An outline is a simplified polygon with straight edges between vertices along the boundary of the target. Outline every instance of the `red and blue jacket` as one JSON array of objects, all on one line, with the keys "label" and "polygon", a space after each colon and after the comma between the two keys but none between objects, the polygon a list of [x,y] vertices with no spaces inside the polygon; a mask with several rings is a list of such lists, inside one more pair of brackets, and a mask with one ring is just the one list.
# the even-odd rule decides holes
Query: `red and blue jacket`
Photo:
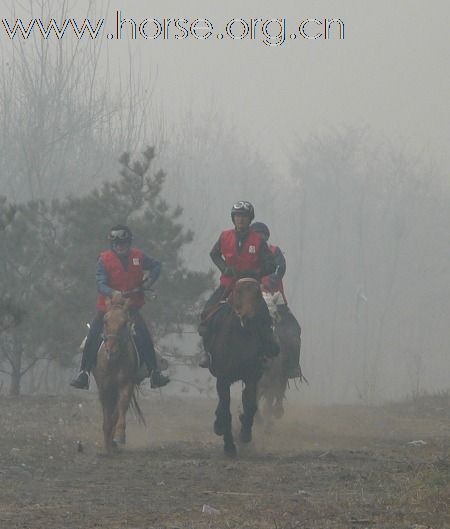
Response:
[{"label": "red and blue jacket", "polygon": [[[105,251],[101,253],[97,262],[96,273],[96,281],[99,294],[96,306],[100,312],[106,312],[106,298],[111,296],[114,290],[126,292],[139,288],[142,284],[144,275],[144,271],[150,271],[149,285],[151,284],[159,277],[161,268],[160,262],[147,256],[140,250],[136,248],[131,248],[127,256],[121,258],[112,250]],[[129,296],[131,308],[137,309],[143,306],[145,302],[143,291],[131,293]]]},{"label": "red and blue jacket", "polygon": [[278,291],[282,293],[284,299],[286,300],[284,292],[284,288],[282,279],[285,273],[286,269],[286,262],[284,257],[279,247],[273,245],[269,245],[270,250],[274,256],[275,259],[276,269],[274,273],[270,275],[265,276],[260,280],[265,290],[269,291],[273,294]]}]

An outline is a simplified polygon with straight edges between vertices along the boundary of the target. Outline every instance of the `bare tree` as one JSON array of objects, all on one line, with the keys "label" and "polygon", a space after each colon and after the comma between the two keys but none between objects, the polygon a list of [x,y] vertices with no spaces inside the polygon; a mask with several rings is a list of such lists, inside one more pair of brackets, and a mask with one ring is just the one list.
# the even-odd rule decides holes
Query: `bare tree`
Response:
[{"label": "bare tree", "polygon": [[[352,399],[357,394],[368,403],[384,396],[388,387],[393,397],[409,390],[408,370],[402,351],[409,350],[427,350],[431,358],[439,356],[442,342],[448,331],[442,328],[440,338],[429,330],[436,326],[436,316],[443,313],[449,315],[450,305],[439,293],[439,283],[436,276],[444,271],[442,237],[447,244],[449,237],[443,228],[450,218],[448,185],[439,171],[381,141],[366,131],[350,129],[311,139],[300,145],[292,167],[293,187],[297,191],[287,203],[290,218],[296,218],[298,223],[289,226],[291,239],[301,254],[303,280],[293,283],[298,295],[291,303],[300,307],[305,333],[303,341],[308,372],[316,372],[315,384],[319,392],[329,398]],[[420,340],[416,334],[420,324]]]},{"label": "bare tree", "polygon": [[[108,178],[117,168],[115,161],[123,148],[134,149],[145,140],[151,93],[145,80],[135,75],[131,59],[124,75],[110,70],[107,51],[103,46],[104,39],[77,38],[71,34],[59,39],[52,35],[46,40],[36,29],[27,40],[18,35],[11,41],[5,40],[1,50],[0,71],[0,182],[8,195],[20,200],[60,197],[68,193],[91,188],[98,181]],[[60,22],[70,16],[74,3],[67,0],[30,0],[26,3],[9,2],[9,15],[12,22],[18,17],[39,18],[47,23],[58,14]],[[84,16],[94,18],[94,4],[90,1],[90,6]]]}]

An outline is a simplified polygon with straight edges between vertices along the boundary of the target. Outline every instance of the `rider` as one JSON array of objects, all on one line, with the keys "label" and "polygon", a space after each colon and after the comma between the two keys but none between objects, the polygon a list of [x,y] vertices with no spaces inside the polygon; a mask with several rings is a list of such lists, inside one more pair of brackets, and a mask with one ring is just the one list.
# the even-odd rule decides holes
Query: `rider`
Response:
[{"label": "rider", "polygon": [[[269,248],[274,256],[276,265],[276,269],[273,273],[262,278],[261,282],[264,289],[272,294],[279,292],[281,293],[284,303],[277,306],[277,310],[280,317],[300,338],[301,333],[301,329],[299,324],[295,317],[288,307],[287,300],[284,291],[283,280],[286,270],[286,262],[281,249],[277,246],[269,244]],[[293,356],[289,359],[288,374],[289,378],[303,377],[299,363],[300,357],[300,345]],[[268,244],[270,235],[270,231],[266,224],[259,222],[255,222],[251,224],[250,229],[260,234]]]},{"label": "rider", "polygon": [[[259,281],[262,277],[275,272],[274,258],[263,238],[256,232],[249,229],[250,224],[254,217],[254,209],[251,203],[246,201],[240,201],[233,205],[231,212],[231,218],[235,228],[223,231],[210,253],[211,259],[221,272],[220,285],[206,303],[201,316],[201,323],[198,330],[203,339],[205,351],[199,363],[200,367],[209,367],[209,354],[211,335],[211,330],[206,319],[209,313],[209,309],[228,296],[237,280],[244,277],[250,277]],[[271,317],[267,306],[262,297],[254,319],[261,341],[261,356],[272,357],[279,353],[279,346],[273,334]]]},{"label": "rider", "polygon": [[148,369],[152,388],[165,386],[171,380],[158,370],[155,349],[149,331],[138,309],[145,304],[144,294],[141,288],[144,283],[149,287],[157,280],[160,274],[161,266],[160,262],[144,254],[141,250],[131,247],[133,236],[131,231],[126,225],[117,225],[110,229],[109,239],[111,249],[101,253],[98,259],[96,269],[96,281],[99,294],[96,305],[97,313],[90,326],[83,350],[80,372],[77,377],[69,383],[74,387],[80,389],[89,389],[89,378],[88,374],[95,365],[97,352],[102,342],[103,319],[106,311],[106,298],[110,298],[115,294],[126,292],[130,302],[131,313],[134,322],[136,346]]}]

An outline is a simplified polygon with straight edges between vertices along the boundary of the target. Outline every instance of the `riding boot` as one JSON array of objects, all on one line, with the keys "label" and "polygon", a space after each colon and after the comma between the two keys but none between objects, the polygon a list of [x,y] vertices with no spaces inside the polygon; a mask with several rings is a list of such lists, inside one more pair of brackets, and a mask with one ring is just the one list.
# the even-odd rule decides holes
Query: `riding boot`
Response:
[{"label": "riding boot", "polygon": [[80,371],[78,375],[74,379],[70,381],[70,385],[78,389],[83,389],[88,390],[89,388],[89,376],[87,372],[85,371]]},{"label": "riding boot", "polygon": [[156,369],[153,369],[151,373],[150,380],[150,385],[152,389],[157,388],[163,387],[170,382],[170,377],[166,376]]},{"label": "riding boot", "polygon": [[148,369],[148,374],[150,374],[150,384],[151,388],[155,388],[162,387],[169,383],[170,378],[164,375],[159,371],[156,357],[156,353],[153,342],[147,327],[141,315],[137,311],[133,314],[135,326],[135,343],[140,355]]},{"label": "riding boot", "polygon": [[99,311],[89,326],[89,331],[84,344],[82,355],[80,370],[79,374],[70,382],[70,385],[78,389],[89,389],[89,374],[95,365],[97,352],[102,342],[101,334],[103,326],[103,320],[104,314]]}]

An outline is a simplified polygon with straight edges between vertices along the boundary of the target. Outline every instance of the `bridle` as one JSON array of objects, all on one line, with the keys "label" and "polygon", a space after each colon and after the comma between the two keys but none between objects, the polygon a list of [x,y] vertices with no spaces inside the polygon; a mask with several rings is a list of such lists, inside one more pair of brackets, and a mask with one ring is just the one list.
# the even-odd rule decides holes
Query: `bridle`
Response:
[{"label": "bridle", "polygon": [[[242,316],[241,315],[233,305],[233,303],[230,303],[233,313],[239,318],[241,326],[243,329],[245,326],[244,317]],[[245,282],[250,283],[255,283],[259,284],[259,282],[253,278],[245,277],[240,279],[239,278],[238,282],[243,283]]]},{"label": "bridle", "polygon": [[[107,347],[107,342],[111,340],[116,339],[120,347],[123,343],[124,339],[131,335],[130,331],[131,327],[131,321],[128,319],[124,324],[120,326],[117,333],[107,333],[103,332],[102,337],[106,347]],[[123,331],[127,331],[126,333]]]}]

